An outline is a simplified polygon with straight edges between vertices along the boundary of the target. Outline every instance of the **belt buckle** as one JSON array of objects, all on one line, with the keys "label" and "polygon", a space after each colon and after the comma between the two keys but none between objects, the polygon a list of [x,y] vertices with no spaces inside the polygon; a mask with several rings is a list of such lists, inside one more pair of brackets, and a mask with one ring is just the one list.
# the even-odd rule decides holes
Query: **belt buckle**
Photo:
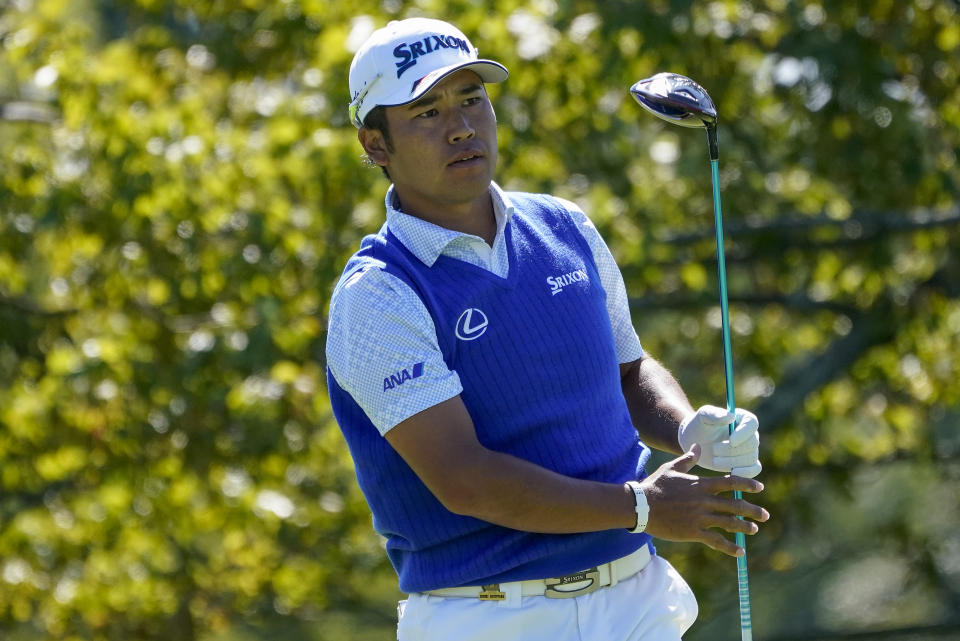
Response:
[{"label": "belt buckle", "polygon": [[478,597],[480,600],[487,601],[502,601],[506,599],[506,594],[499,589],[499,584],[494,584],[488,585],[481,586],[481,591]]},{"label": "belt buckle", "polygon": [[[600,580],[598,568],[594,567],[586,570],[556,578],[549,578],[544,580],[547,587],[544,593],[545,597],[558,599],[575,597],[591,593],[600,587]],[[569,590],[555,589],[559,586],[574,584],[583,582],[589,580],[590,584],[580,588]]]}]

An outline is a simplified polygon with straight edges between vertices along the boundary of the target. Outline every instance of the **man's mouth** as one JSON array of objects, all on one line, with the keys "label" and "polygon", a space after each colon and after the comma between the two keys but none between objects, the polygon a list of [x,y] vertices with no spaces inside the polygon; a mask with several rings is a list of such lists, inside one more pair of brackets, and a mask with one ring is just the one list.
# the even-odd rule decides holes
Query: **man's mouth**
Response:
[{"label": "man's mouth", "polygon": [[450,166],[454,166],[468,163],[475,162],[483,157],[482,153],[476,152],[467,152],[462,154],[455,159],[450,163],[449,162]]}]

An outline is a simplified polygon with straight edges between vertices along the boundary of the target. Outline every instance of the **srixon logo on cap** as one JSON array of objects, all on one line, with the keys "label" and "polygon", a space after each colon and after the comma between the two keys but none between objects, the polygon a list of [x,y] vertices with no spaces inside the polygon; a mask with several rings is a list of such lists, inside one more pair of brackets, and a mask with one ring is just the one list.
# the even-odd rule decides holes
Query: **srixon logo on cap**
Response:
[{"label": "srixon logo on cap", "polygon": [[441,49],[457,48],[470,55],[470,49],[466,41],[451,35],[435,34],[411,43],[401,43],[392,51],[397,60],[396,65],[398,69],[397,78],[401,77],[404,72],[416,64],[418,58]]}]

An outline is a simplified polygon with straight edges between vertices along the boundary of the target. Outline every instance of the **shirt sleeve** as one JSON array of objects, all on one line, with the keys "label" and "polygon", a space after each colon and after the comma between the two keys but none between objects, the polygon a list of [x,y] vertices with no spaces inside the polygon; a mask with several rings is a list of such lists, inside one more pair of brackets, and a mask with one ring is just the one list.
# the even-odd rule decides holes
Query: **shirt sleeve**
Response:
[{"label": "shirt sleeve", "polygon": [[328,367],[339,385],[350,394],[382,435],[399,423],[417,413],[460,394],[463,389],[458,375],[447,367],[440,350],[432,318],[420,299],[403,281],[375,266],[367,266],[345,276],[337,286],[331,299],[326,354]]},{"label": "shirt sleeve", "polygon": [[583,211],[575,203],[561,198],[556,199],[567,209],[589,246],[599,273],[601,284],[606,294],[606,304],[612,328],[619,363],[627,363],[641,358],[644,354],[639,338],[632,323],[627,294],[622,274],[611,253],[596,227]]}]

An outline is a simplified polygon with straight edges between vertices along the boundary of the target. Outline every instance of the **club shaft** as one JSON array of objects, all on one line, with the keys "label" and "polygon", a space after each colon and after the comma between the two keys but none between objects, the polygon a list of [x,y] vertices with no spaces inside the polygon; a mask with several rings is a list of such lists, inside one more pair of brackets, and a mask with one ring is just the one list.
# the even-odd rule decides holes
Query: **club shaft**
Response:
[{"label": "club shaft", "polygon": [[[711,167],[718,265],[721,312],[723,349],[727,409],[732,412],[736,409],[735,399],[732,355],[725,260],[718,164],[718,159],[711,158]],[[737,558],[737,571],[740,612],[741,641],[752,641],[752,624],[746,552]],[[736,544],[746,551],[745,535],[738,531],[735,535]],[[734,498],[738,500],[742,498],[741,491],[734,491]],[[732,434],[736,423],[729,425],[729,430]]]}]

